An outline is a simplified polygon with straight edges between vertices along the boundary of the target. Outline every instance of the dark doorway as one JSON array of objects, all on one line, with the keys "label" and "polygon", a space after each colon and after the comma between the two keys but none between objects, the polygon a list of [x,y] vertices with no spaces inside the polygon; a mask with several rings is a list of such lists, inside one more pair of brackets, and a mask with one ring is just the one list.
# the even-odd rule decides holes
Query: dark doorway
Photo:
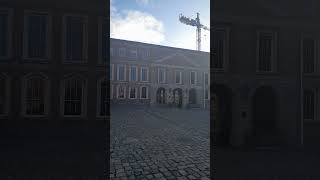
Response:
[{"label": "dark doorway", "polygon": [[158,88],[157,93],[157,103],[160,104],[165,104],[166,103],[165,99],[166,95],[165,88]]},{"label": "dark doorway", "polygon": [[278,144],[279,140],[279,137],[277,136],[276,125],[276,99],[274,91],[272,88],[273,87],[265,86],[257,89],[253,97],[252,109],[253,114],[252,119],[253,117],[253,134],[252,138],[254,145],[259,146],[267,146],[274,145]]},{"label": "dark doorway", "polygon": [[211,97],[212,109],[211,113],[212,112],[211,116],[213,121],[211,124],[213,131],[214,143],[218,146],[229,146],[230,144],[231,121],[232,119],[232,100],[231,95],[232,97],[231,91],[229,88],[224,85],[218,84],[214,84],[212,85],[213,91],[213,93]]},{"label": "dark doorway", "polygon": [[173,98],[174,102],[173,102],[175,106],[180,107],[178,108],[182,107],[182,89],[178,88],[177,88],[173,90]]},{"label": "dark doorway", "polygon": [[196,96],[196,90],[194,89],[190,89],[189,92],[189,103],[192,104],[196,104],[197,103],[196,99],[197,101]]}]

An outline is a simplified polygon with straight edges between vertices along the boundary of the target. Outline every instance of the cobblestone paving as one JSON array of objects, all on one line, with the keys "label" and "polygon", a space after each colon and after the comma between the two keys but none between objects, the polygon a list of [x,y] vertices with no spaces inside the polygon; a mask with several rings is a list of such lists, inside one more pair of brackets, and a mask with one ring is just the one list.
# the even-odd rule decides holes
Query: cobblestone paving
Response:
[{"label": "cobblestone paving", "polygon": [[199,110],[187,110],[163,108],[117,106],[111,109],[111,139],[110,148],[111,152],[110,167],[110,179],[193,179],[210,180],[210,158],[209,154],[210,150],[209,141],[209,111]]}]

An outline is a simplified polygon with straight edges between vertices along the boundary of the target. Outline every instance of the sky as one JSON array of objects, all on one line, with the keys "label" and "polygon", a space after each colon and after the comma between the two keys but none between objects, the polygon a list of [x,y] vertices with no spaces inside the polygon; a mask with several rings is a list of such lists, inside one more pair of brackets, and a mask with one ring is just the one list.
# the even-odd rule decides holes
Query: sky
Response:
[{"label": "sky", "polygon": [[[194,19],[196,18],[196,13],[200,12],[200,23],[210,28],[210,0],[110,0],[110,34],[111,38],[121,39],[141,42],[181,48],[187,49],[196,50],[196,27],[183,24],[179,21],[179,14],[181,13],[185,16]],[[201,30],[202,35],[201,51],[210,52],[210,31]]]}]

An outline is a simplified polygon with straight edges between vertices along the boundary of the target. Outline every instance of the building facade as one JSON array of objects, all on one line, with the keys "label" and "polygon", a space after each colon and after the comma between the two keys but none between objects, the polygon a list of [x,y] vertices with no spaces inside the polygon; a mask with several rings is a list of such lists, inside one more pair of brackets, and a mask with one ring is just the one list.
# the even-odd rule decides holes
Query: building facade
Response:
[{"label": "building facade", "polygon": [[266,1],[262,0],[254,1],[248,0],[239,2],[231,0],[214,2],[212,24],[215,29],[212,33],[213,41],[213,48],[216,53],[211,62],[211,75],[212,79],[211,86],[213,90],[212,103],[216,127],[219,135],[219,142],[225,145],[239,146],[244,145],[292,145],[296,146],[318,144],[319,132],[319,97],[318,93],[319,85],[319,25],[318,20],[320,16],[318,9],[320,2],[312,1]]},{"label": "building facade", "polygon": [[166,106],[186,108],[209,108],[209,98],[210,94],[209,83],[209,53],[183,49],[162,46],[116,39],[110,39],[110,97],[112,105],[121,103],[130,104],[141,104],[153,106]]},{"label": "building facade", "polygon": [[109,55],[107,44],[109,31],[108,26],[109,21],[105,18],[107,14],[105,4],[99,1],[40,1],[0,0],[0,115],[1,123],[6,123],[20,125],[37,121],[53,123],[76,119],[91,122],[102,118],[106,115],[107,97],[102,95],[107,93],[108,76],[107,72]]}]

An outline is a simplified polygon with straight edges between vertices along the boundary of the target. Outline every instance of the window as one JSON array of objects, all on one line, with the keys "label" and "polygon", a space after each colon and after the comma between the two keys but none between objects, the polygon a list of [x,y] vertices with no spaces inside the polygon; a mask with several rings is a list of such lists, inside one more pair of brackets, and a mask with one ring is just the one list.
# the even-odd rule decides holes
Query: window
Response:
[{"label": "window", "polygon": [[208,73],[204,73],[204,81],[205,85],[208,85],[209,81]]},{"label": "window", "polygon": [[166,69],[162,68],[159,68],[158,71],[158,82],[161,83],[165,83],[166,81]]},{"label": "window", "polygon": [[148,97],[148,88],[146,87],[141,87],[140,96],[141,99],[147,99]]},{"label": "window", "polygon": [[119,51],[119,56],[122,57],[126,56],[126,49],[124,48],[120,48]]},{"label": "window", "polygon": [[110,56],[113,56],[113,48],[110,48]]},{"label": "window", "polygon": [[192,71],[190,73],[190,83],[191,85],[195,85],[196,83],[196,72]]},{"label": "window", "polygon": [[131,66],[130,69],[130,81],[137,81],[137,67],[135,66]]},{"label": "window", "polygon": [[108,26],[109,20],[108,22],[107,18],[103,18],[102,22],[102,26],[101,30],[102,34],[102,47],[101,45],[102,51],[102,62],[104,63],[108,63],[109,57],[110,59],[110,54],[114,54],[112,53],[111,52],[111,47],[110,49],[110,53],[109,55],[108,49],[109,45],[109,41]]},{"label": "window", "polygon": [[126,98],[126,94],[125,96],[126,93],[125,93],[126,89],[124,85],[119,85],[118,87],[117,94],[117,98],[120,99],[125,99]]},{"label": "window", "polygon": [[114,69],[114,65],[112,64],[110,64],[110,80],[113,80]]},{"label": "window", "polygon": [[209,90],[207,89],[205,89],[205,100],[208,100],[209,98]]},{"label": "window", "polygon": [[142,56],[143,59],[147,59],[150,55],[149,49],[147,48],[141,50],[143,51],[141,52]]},{"label": "window", "polygon": [[129,57],[132,58],[137,58],[137,54],[138,54],[137,48],[131,47],[129,50]]},{"label": "window", "polygon": [[26,80],[26,88],[25,103],[26,107],[25,108],[25,114],[28,115],[44,115],[45,113],[45,80],[40,77],[32,77]]},{"label": "window", "polygon": [[129,99],[136,99],[137,97],[137,88],[134,88],[130,87],[129,90]]},{"label": "window", "polygon": [[42,13],[37,13],[31,12],[33,13],[26,13],[25,19],[24,30],[24,58],[40,59],[44,59],[48,58],[49,41],[48,40],[48,14]]},{"label": "window", "polygon": [[118,80],[121,81],[125,81],[126,79],[126,69],[124,65],[118,65]]},{"label": "window", "polygon": [[175,74],[175,80],[176,84],[182,84],[182,72],[180,71],[176,71]]},{"label": "window", "polygon": [[313,73],[315,68],[315,41],[313,39],[309,38],[304,38],[303,41],[303,72],[306,73]]},{"label": "window", "polygon": [[110,85],[110,99],[113,99],[113,90],[114,86],[112,85]]},{"label": "window", "polygon": [[83,109],[84,109],[83,105],[84,95],[84,81],[79,78],[74,78],[74,77],[64,81],[64,88],[65,86],[64,93],[64,115],[74,115],[78,116],[83,114]]},{"label": "window", "polygon": [[107,85],[108,83],[106,78],[105,78],[101,80],[100,80],[98,85],[100,92],[98,92],[98,94],[100,98],[101,99],[98,99],[99,104],[98,108],[99,106],[99,116],[103,116],[107,115],[108,105],[108,88],[107,90],[108,86]]},{"label": "window", "polygon": [[147,67],[141,67],[141,80],[142,82],[146,82],[149,80],[148,77],[149,79],[148,75],[148,71],[149,71]]},{"label": "window", "polygon": [[214,31],[213,40],[214,55],[213,62],[213,68],[216,69],[222,69],[224,68],[225,54],[225,47],[226,35],[225,31],[221,30],[216,30],[218,31]]},{"label": "window", "polygon": [[315,111],[315,96],[314,91],[310,90],[305,90],[304,93],[304,99],[303,114],[304,120],[312,120],[316,119],[314,117],[315,113],[314,109]]},{"label": "window", "polygon": [[0,76],[0,115],[4,115],[5,113],[5,107],[6,103],[5,105],[6,101],[5,102],[6,95],[6,86],[7,88],[5,78]]},{"label": "window", "polygon": [[0,58],[7,58],[9,55],[9,12],[4,10],[0,10]]},{"label": "window", "polygon": [[64,48],[65,54],[65,60],[68,61],[77,62],[81,62],[85,61],[87,54],[87,35],[86,37],[87,29],[87,19],[86,17],[78,16],[66,16],[65,19],[65,41],[64,45],[65,49]]},{"label": "window", "polygon": [[261,72],[270,72],[272,71],[273,61],[273,40],[274,42],[273,35],[274,37],[273,33],[263,32],[259,32],[258,39],[258,71]]}]

